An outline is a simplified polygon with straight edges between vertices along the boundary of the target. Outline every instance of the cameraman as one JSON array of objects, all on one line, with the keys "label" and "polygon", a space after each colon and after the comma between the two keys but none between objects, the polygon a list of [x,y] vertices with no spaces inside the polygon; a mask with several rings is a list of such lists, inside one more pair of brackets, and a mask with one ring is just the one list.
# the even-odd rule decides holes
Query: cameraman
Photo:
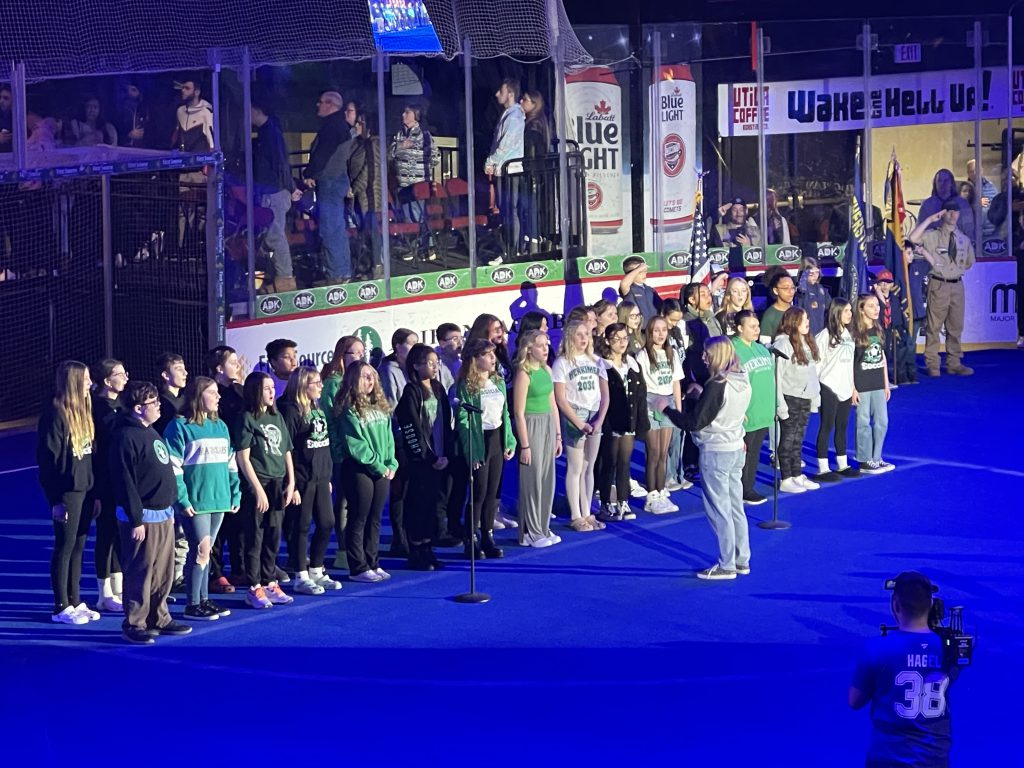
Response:
[{"label": "cameraman", "polygon": [[951,736],[947,689],[957,671],[943,669],[943,641],[928,625],[934,589],[932,583],[919,572],[903,572],[895,579],[891,607],[899,629],[869,641],[856,668],[849,692],[849,705],[857,710],[870,702],[873,732],[866,762],[867,768],[893,768],[897,766],[914,766],[918,768],[948,768]]}]

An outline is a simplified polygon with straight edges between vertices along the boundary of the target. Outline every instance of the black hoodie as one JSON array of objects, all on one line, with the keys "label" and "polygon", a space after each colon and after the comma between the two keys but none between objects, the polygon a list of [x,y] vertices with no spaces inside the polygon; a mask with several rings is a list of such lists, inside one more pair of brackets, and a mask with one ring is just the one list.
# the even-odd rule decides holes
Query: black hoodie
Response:
[{"label": "black hoodie", "polygon": [[110,433],[114,422],[121,409],[120,401],[116,399],[111,399],[94,392],[91,396],[92,400],[92,412],[94,427],[94,436],[93,451],[95,458],[93,468],[95,479],[92,491],[95,497],[103,500],[112,499],[113,495],[112,485],[109,478],[107,455],[110,445]]},{"label": "black hoodie", "polygon": [[[424,390],[420,381],[412,381],[407,384],[396,408],[395,419],[399,435],[397,443],[404,449],[403,456],[412,461],[422,461],[432,465],[438,458],[434,446],[432,425],[425,405]],[[454,454],[454,434],[451,405],[442,385],[435,380],[431,380],[432,391],[438,405],[437,418],[441,423],[442,428],[444,456],[451,458]]]},{"label": "black hoodie", "polygon": [[144,426],[131,412],[122,412],[116,417],[111,434],[111,444],[108,456],[110,475],[115,493],[115,500],[129,518],[133,528],[143,524],[143,510],[163,510],[171,506],[177,499],[177,486],[167,447],[160,435],[151,427]]},{"label": "black hoodie", "polygon": [[86,448],[81,458],[76,458],[71,449],[67,424],[55,405],[51,403],[41,416],[37,430],[37,449],[36,454],[39,471],[39,481],[50,507],[62,503],[63,494],[73,492],[85,492],[91,489],[94,481],[91,445]]}]

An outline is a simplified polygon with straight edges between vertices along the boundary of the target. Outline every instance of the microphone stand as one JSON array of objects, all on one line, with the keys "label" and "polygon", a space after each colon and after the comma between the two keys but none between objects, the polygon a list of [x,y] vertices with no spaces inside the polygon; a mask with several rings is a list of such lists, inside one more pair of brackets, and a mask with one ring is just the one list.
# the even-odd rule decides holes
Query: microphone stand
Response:
[{"label": "microphone stand", "polygon": [[773,400],[775,406],[774,421],[774,435],[772,441],[773,458],[772,462],[773,470],[773,512],[771,520],[760,521],[757,527],[768,530],[783,530],[791,528],[791,523],[778,519],[779,477],[779,456],[778,447],[779,443],[780,421],[778,414],[778,361],[780,357],[786,357],[783,353],[769,346],[769,350],[772,354],[775,386]]},{"label": "microphone stand", "polygon": [[[456,602],[467,604],[480,604],[488,602],[492,598],[489,594],[476,591],[476,523],[474,508],[474,488],[472,459],[474,431],[470,427],[468,436],[469,450],[468,464],[469,468],[469,517],[470,582],[469,591],[455,595],[452,599]],[[456,408],[460,408],[467,413],[467,424],[472,413],[482,414],[482,409],[460,401],[455,401]]]}]

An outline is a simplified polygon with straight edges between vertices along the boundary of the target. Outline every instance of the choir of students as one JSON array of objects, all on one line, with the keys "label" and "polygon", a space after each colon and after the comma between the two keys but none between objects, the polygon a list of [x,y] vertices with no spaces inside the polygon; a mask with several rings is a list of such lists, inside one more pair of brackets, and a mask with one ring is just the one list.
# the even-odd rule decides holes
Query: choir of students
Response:
[{"label": "choir of students", "polygon": [[[803,493],[827,482],[893,469],[882,457],[889,391],[876,296],[830,300],[820,332],[812,333],[812,311],[792,304],[795,283],[786,273],[771,274],[768,328],[751,309],[749,285],[742,279],[730,279],[719,314],[713,314],[706,286],[687,286],[682,301],[664,300],[638,278],[624,289],[631,300],[576,308],[568,314],[554,361],[544,315],[524,317],[512,350],[502,320],[481,314],[465,335],[451,322],[437,328],[438,348],[422,344],[414,331],[399,328],[378,373],[359,338],[343,335],[322,371],[301,365],[296,343],[279,338],[267,345],[270,368],[244,375],[244,363],[230,346],[210,350],[205,375],[191,376],[179,355],[161,356],[161,391],[144,382],[131,382],[122,362],[103,359],[92,369],[70,360],[58,370],[54,399],[40,419],[38,447],[40,482],[51,508],[55,540],[51,570],[54,621],[80,625],[107,613],[125,613],[124,637],[140,644],[189,630],[155,605],[172,593],[175,528],[181,537],[186,620],[216,620],[231,613],[208,597],[246,587],[245,604],[263,610],[343,587],[333,570],[345,568],[351,581],[377,583],[392,577],[380,564],[382,513],[389,506],[392,556],[405,557],[407,568],[430,572],[444,567],[436,550],[458,545],[484,559],[504,557],[493,532],[518,527],[518,545],[546,549],[563,540],[553,530],[556,461],[564,457],[568,525],[575,532],[593,532],[637,516],[629,499],[646,496],[644,511],[658,515],[679,510],[671,493],[691,486],[682,471],[700,479],[707,517],[719,541],[719,561],[697,576],[716,581],[750,573],[750,554],[743,506],[765,503],[755,484],[761,449],[774,424],[782,492]],[[79,593],[82,556],[91,520],[96,518],[97,611],[87,607]],[[821,410],[815,478],[803,473],[802,447],[810,413]],[[514,457],[518,471],[517,516],[502,513],[502,477]],[[846,433],[852,407],[857,407],[857,468],[847,463]],[[630,474],[636,441],[644,442],[646,492]],[[327,559],[332,530],[339,545],[333,562]],[[837,471],[829,467],[829,437],[835,444]],[[285,543],[288,572],[277,564]]]}]

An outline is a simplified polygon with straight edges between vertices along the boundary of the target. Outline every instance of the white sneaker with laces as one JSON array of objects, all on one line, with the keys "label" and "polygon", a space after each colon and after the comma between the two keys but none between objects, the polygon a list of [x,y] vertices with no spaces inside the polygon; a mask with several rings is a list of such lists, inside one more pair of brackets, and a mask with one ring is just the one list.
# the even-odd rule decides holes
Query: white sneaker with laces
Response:
[{"label": "white sneaker with laces", "polygon": [[382,580],[386,580],[391,578],[391,574],[379,567],[374,570],[374,573]]},{"label": "white sneaker with laces", "polygon": [[554,533],[549,531],[545,538],[553,545],[561,543],[562,541],[561,537]]},{"label": "white sneaker with laces", "polygon": [[636,513],[632,509],[627,501],[618,502],[622,520],[636,520]]},{"label": "white sneaker with laces", "polygon": [[522,546],[537,548],[544,548],[552,546],[553,542],[548,538],[544,536],[535,536],[529,533],[524,533],[522,541]]},{"label": "white sneaker with laces", "polygon": [[97,609],[102,612],[109,613],[122,613],[124,612],[122,600],[115,595],[113,596],[103,597],[97,604]]},{"label": "white sneaker with laces", "polygon": [[325,591],[323,587],[318,584],[308,577],[302,578],[297,574],[294,578],[294,583],[292,588],[295,593],[305,595],[322,595]]},{"label": "white sneaker with laces", "polygon": [[342,589],[342,583],[333,579],[327,572],[322,569],[316,569],[310,568],[310,579],[316,584],[321,587],[326,591],[333,591]]},{"label": "white sneaker with laces", "polygon": [[804,488],[808,490],[816,490],[820,488],[820,484],[811,480],[806,475],[800,475],[794,479]]},{"label": "white sneaker with laces", "polygon": [[781,481],[779,488],[780,492],[787,493],[797,494],[806,492],[808,489],[798,482],[797,478],[786,478]]},{"label": "white sneaker with laces", "polygon": [[499,519],[503,524],[504,528],[513,529],[518,529],[518,520],[505,514],[503,511],[496,516],[496,523]]},{"label": "white sneaker with laces", "polygon": [[382,581],[382,577],[378,576],[376,572],[372,570],[369,570],[350,576],[351,581],[367,583],[376,583]]},{"label": "white sneaker with laces", "polygon": [[673,502],[670,496],[667,492],[662,492],[661,497],[661,503],[665,508],[667,512],[674,512],[679,511],[679,507]]},{"label": "white sneaker with laces", "polygon": [[101,614],[91,609],[84,603],[81,603],[74,608],[74,611],[80,615],[85,617],[87,621],[97,621],[101,618]]},{"label": "white sneaker with laces", "polygon": [[77,612],[75,607],[69,606],[59,612],[51,615],[51,620],[56,623],[76,625],[80,625],[88,623],[89,619]]},{"label": "white sneaker with laces", "polygon": [[505,525],[500,514],[496,515],[493,524],[493,530],[504,530],[506,526]]},{"label": "white sneaker with laces", "polygon": [[660,514],[660,512],[656,511],[659,508],[660,494],[657,490],[653,490],[646,493],[646,500],[644,510],[646,512],[654,514]]},{"label": "white sneaker with laces", "polygon": [[648,495],[648,491],[635,480],[635,479],[630,478],[630,495],[634,498],[643,498]]},{"label": "white sneaker with laces", "polygon": [[671,480],[666,483],[665,490],[670,492],[683,489],[683,485],[677,480]]}]

